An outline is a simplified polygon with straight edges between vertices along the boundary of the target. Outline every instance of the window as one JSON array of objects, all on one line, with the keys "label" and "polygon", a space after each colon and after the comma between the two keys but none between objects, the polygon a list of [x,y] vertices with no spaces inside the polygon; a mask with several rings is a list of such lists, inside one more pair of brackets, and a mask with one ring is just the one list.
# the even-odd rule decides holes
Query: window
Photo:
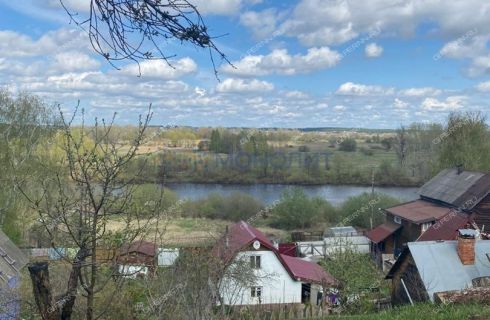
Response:
[{"label": "window", "polygon": [[252,268],[255,269],[260,269],[261,267],[261,256],[256,256],[256,255],[254,256],[250,256],[250,263]]},{"label": "window", "polygon": [[251,297],[254,298],[259,298],[260,300],[262,293],[262,287],[254,286],[252,287],[251,288]]},{"label": "window", "polygon": [[394,222],[398,224],[402,224],[401,218],[397,216],[394,216]]},{"label": "window", "polygon": [[421,229],[422,233],[428,230],[432,224],[433,223],[429,222],[427,223],[423,223],[421,227]]}]

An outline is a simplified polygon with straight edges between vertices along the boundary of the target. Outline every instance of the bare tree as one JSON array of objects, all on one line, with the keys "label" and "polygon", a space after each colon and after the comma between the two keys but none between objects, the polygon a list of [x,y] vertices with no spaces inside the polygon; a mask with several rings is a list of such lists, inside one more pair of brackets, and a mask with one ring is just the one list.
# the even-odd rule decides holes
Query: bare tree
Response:
[{"label": "bare tree", "polygon": [[88,16],[71,11],[64,0],[59,0],[74,23],[87,31],[91,44],[95,51],[116,67],[115,63],[122,60],[131,60],[137,62],[144,60],[163,59],[170,64],[169,59],[174,56],[167,53],[164,47],[166,42],[173,39],[209,50],[210,57],[216,74],[217,70],[213,55],[218,54],[219,58],[229,63],[225,55],[216,46],[201,15],[196,7],[186,0],[90,0],[90,4]]},{"label": "bare tree", "polygon": [[408,143],[408,135],[407,131],[404,126],[402,126],[397,130],[396,135],[394,140],[394,144],[393,146],[397,155],[398,159],[399,159],[400,167],[404,167],[405,161],[407,157],[409,144]]},{"label": "bare tree", "polygon": [[[70,266],[70,272],[66,283],[66,290],[61,296],[51,293],[49,279],[38,273],[44,270],[31,265],[30,271],[37,305],[44,319],[51,319],[51,315],[59,312],[61,319],[70,319],[78,296],[85,298],[84,314],[86,319],[95,319],[104,314],[105,309],[95,305],[95,299],[111,280],[117,281],[110,299],[115,297],[124,280],[118,272],[115,260],[108,261],[97,255],[99,247],[106,247],[115,251],[123,245],[145,237],[152,226],[159,223],[158,217],[160,210],[161,199],[153,199],[144,210],[135,210],[132,205],[135,187],[134,177],[126,177],[123,182],[122,176],[128,163],[135,158],[137,151],[143,140],[147,126],[151,118],[150,112],[144,117],[140,117],[137,133],[128,149],[123,149],[109,138],[113,122],[96,121],[93,127],[86,126],[82,117],[82,125],[76,128],[72,127],[77,111],[68,121],[60,111],[62,123],[58,136],[58,147],[62,150],[59,159],[59,170],[43,176],[37,181],[18,181],[17,184],[25,197],[38,215],[38,219],[48,235],[52,246]],[[114,218],[122,224],[116,232],[108,231]],[[73,256],[61,248],[75,248]],[[48,315],[42,310],[51,310]],[[105,306],[111,302],[105,301]]]}]

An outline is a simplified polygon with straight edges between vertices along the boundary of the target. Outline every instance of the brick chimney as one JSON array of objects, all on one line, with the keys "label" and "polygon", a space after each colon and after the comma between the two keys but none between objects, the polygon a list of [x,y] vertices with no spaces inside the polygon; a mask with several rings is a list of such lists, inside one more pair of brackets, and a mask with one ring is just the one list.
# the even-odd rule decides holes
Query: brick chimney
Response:
[{"label": "brick chimney", "polygon": [[475,251],[476,231],[471,229],[459,229],[458,232],[458,238],[457,249],[458,255],[463,265],[473,265],[475,262]]}]

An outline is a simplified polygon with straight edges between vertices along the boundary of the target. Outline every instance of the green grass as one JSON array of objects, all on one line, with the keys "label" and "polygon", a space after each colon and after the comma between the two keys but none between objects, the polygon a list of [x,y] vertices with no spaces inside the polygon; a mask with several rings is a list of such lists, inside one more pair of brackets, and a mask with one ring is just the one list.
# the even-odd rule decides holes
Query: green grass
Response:
[{"label": "green grass", "polygon": [[394,319],[405,320],[420,320],[424,319],[437,320],[459,320],[468,319],[477,320],[490,319],[490,306],[488,305],[473,304],[467,305],[443,305],[422,304],[414,306],[405,306],[387,311],[377,313],[362,315],[340,316],[321,318],[325,320],[337,318],[338,319],[361,320],[390,320]]}]

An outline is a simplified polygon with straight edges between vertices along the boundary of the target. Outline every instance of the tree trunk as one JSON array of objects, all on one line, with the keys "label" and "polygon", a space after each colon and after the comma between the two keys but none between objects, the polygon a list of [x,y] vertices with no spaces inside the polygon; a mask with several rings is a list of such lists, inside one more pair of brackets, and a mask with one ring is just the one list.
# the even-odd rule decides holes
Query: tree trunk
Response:
[{"label": "tree trunk", "polygon": [[36,262],[29,265],[28,268],[30,275],[33,287],[33,292],[38,309],[43,320],[59,320],[59,314],[58,305],[53,304],[53,300],[51,291],[51,287],[49,277],[49,266],[47,262]]},{"label": "tree trunk", "polygon": [[78,280],[80,276],[82,264],[88,255],[88,250],[82,247],[77,253],[72,264],[72,268],[68,282],[67,292],[63,300],[64,302],[62,310],[61,319],[64,320],[70,320],[73,311],[73,307],[78,293]]}]

